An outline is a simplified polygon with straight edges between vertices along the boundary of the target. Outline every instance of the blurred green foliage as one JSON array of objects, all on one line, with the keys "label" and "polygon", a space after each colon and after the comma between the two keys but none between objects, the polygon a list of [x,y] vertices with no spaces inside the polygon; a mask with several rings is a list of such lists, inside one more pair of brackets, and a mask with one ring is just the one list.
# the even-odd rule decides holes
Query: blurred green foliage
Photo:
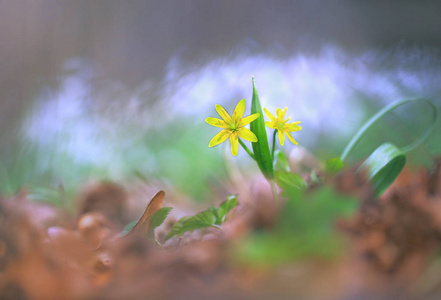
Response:
[{"label": "blurred green foliage", "polygon": [[340,233],[335,230],[334,223],[337,218],[350,216],[356,210],[358,205],[356,200],[351,197],[339,195],[329,186],[323,186],[315,190],[301,191],[295,187],[287,186],[284,192],[288,199],[281,209],[275,227],[267,231],[255,232],[251,236],[240,242],[236,253],[239,261],[256,265],[271,265],[309,258],[331,259],[337,257],[344,248],[344,242]]},{"label": "blurred green foliage", "polygon": [[[222,155],[215,151],[211,151],[208,147],[208,143],[210,139],[209,125],[201,122],[196,123],[192,120],[187,120],[183,119],[175,122],[160,130],[155,129],[147,131],[141,141],[136,141],[127,149],[126,162],[129,174],[142,173],[145,178],[160,179],[165,180],[178,190],[193,197],[196,201],[203,201],[210,197],[210,184],[215,184],[220,180],[226,177],[226,170]],[[153,164],[145,163],[147,162],[153,162]],[[136,155],[130,155],[136,153]]]},{"label": "blurred green foliage", "polygon": [[[114,161],[109,165],[105,166],[84,162],[80,162],[62,150],[57,143],[44,147],[24,141],[18,144],[7,154],[3,154],[0,163],[0,195],[12,195],[16,193],[24,186],[31,190],[31,199],[46,201],[57,204],[61,198],[55,195],[62,190],[63,196],[69,200],[74,199],[81,187],[90,179],[99,180],[115,180],[121,182],[130,182],[138,178],[148,182],[152,180],[169,184],[179,191],[188,195],[199,202],[210,198],[211,186],[226,177],[226,171],[222,155],[217,151],[209,151],[208,144],[210,133],[202,122],[196,124],[193,120],[183,119],[172,124],[168,124],[160,129],[152,128],[143,132],[134,130],[132,136],[120,132],[116,141],[110,142],[109,151],[116,153]],[[73,203],[68,203],[71,208]]]}]

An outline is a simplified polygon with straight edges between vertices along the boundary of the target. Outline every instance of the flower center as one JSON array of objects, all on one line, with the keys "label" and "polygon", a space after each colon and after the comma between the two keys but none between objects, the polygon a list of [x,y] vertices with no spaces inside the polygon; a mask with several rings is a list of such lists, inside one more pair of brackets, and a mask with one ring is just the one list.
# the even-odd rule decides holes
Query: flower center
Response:
[{"label": "flower center", "polygon": [[282,122],[278,122],[277,125],[277,129],[279,130],[283,129],[283,127],[284,123]]},{"label": "flower center", "polygon": [[238,130],[238,125],[234,122],[232,123],[230,123],[229,126],[230,131],[235,132]]}]

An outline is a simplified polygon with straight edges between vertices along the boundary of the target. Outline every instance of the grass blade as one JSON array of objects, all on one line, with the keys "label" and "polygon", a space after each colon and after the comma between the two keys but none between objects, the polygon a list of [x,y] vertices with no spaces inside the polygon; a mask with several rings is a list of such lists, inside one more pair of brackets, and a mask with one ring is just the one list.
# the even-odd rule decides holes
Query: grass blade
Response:
[{"label": "grass blade", "polygon": [[370,181],[372,181],[375,195],[378,197],[388,188],[400,173],[404,166],[406,161],[405,155],[402,151],[392,144],[388,143],[383,144],[374,151],[362,165],[360,168],[367,170],[367,174]]},{"label": "grass blade", "polygon": [[268,179],[273,179],[274,175],[273,164],[265,126],[264,117],[258,94],[255,84],[254,76],[252,79],[253,87],[253,93],[251,109],[251,114],[258,113],[261,115],[255,121],[250,124],[250,130],[258,137],[258,141],[252,144],[255,159],[260,169],[264,176]]}]

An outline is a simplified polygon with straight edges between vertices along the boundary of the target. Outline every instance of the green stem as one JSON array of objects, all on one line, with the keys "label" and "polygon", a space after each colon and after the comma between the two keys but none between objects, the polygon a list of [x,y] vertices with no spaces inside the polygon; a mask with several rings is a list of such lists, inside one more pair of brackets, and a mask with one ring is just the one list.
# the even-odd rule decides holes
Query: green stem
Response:
[{"label": "green stem", "polygon": [[246,146],[239,137],[238,140],[240,144],[244,149],[251,157],[254,161],[255,159],[255,158],[253,154]]},{"label": "green stem", "polygon": [[276,185],[274,181],[275,180],[268,180],[269,183],[271,187],[271,189],[275,203],[278,203],[278,195]]},{"label": "green stem", "polygon": [[275,151],[276,137],[277,130],[274,130],[273,137],[272,145],[272,149],[271,154],[273,164],[274,162],[274,155]]},{"label": "green stem", "polygon": [[437,110],[435,106],[429,101],[425,99],[422,98],[418,99],[410,99],[392,103],[382,109],[378,112],[362,126],[350,141],[344,150],[340,157],[343,162],[348,155],[358,143],[364,135],[369,128],[378,120],[385,115],[398,107],[411,102],[423,101],[430,105],[432,109],[432,123],[429,129],[418,139],[414,142],[402,148],[401,151],[405,153],[411,151],[423,142],[427,137],[430,133],[434,125],[437,118]]}]

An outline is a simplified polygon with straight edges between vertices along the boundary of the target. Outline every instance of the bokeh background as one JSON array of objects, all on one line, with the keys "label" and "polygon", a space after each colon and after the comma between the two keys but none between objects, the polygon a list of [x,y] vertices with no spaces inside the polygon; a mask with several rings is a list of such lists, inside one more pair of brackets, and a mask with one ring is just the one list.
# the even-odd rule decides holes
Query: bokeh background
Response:
[{"label": "bokeh background", "polygon": [[[217,116],[213,105],[221,103],[230,113],[238,101],[245,97],[249,111],[252,95],[251,76],[255,77],[263,106],[273,111],[278,107],[288,107],[287,115],[302,122],[303,130],[294,135],[302,148],[321,159],[339,155],[350,138],[369,117],[387,103],[414,97],[427,97],[440,108],[441,90],[441,3],[437,1],[361,1],[340,0],[328,1],[244,0],[238,1],[174,0],[148,1],[0,0],[0,194],[11,195],[26,185],[37,198],[47,198],[51,192],[58,194],[61,186],[68,195],[74,195],[85,182],[95,179],[126,181],[138,179],[159,181],[199,201],[209,200],[211,186],[226,176],[224,157],[229,147],[208,148],[208,141],[219,131],[204,122],[207,116]],[[386,139],[400,146],[409,143],[425,131],[430,122],[429,107],[410,105],[401,108],[380,122],[367,136],[350,158],[353,163],[366,156]],[[408,156],[412,165],[431,165],[433,157],[441,154],[440,127],[439,121],[429,139]],[[256,168],[243,151],[234,161],[243,170],[254,172]],[[288,154],[297,148],[289,144],[284,149]]]}]

